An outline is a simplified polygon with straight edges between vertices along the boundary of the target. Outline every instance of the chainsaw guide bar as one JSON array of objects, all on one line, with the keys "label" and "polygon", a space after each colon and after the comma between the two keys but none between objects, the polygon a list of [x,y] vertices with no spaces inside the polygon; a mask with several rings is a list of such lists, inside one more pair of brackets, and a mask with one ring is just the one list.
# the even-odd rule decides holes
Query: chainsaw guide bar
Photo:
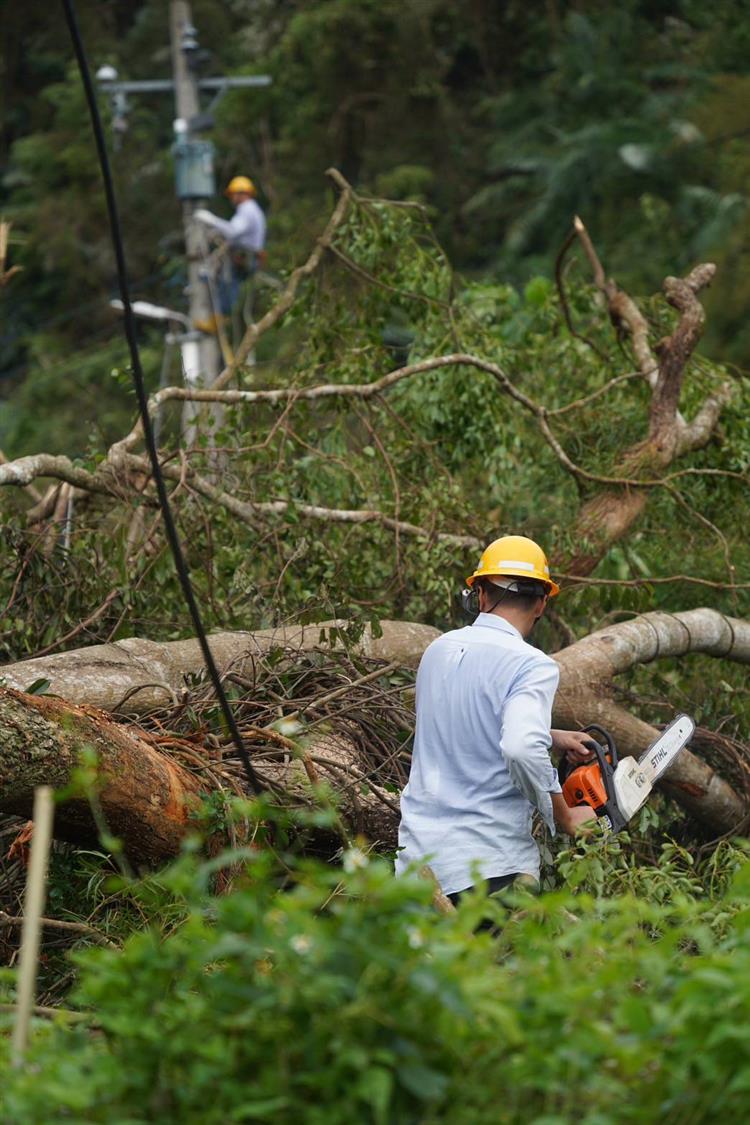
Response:
[{"label": "chainsaw guide bar", "polygon": [[642,807],[649,795],[655,782],[672,763],[693,735],[695,728],[693,720],[688,715],[679,715],[637,761],[630,757],[621,760],[614,773],[614,785],[616,801],[623,816],[628,820]]}]

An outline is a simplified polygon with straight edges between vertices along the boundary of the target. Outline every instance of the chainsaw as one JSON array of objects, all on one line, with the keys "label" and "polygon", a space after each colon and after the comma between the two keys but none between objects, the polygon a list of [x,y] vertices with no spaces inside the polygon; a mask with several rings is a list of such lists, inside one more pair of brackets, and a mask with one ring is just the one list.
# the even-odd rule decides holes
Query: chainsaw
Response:
[{"label": "chainsaw", "polygon": [[602,741],[591,739],[586,746],[592,750],[592,760],[575,766],[563,759],[558,769],[563,795],[569,806],[589,805],[614,833],[620,831],[645,802],[658,778],[674,761],[690,740],[696,725],[688,715],[680,715],[668,725],[662,733],[637,760],[632,757],[619,759],[616,745],[610,733],[594,723],[585,728],[583,732],[597,735]]}]

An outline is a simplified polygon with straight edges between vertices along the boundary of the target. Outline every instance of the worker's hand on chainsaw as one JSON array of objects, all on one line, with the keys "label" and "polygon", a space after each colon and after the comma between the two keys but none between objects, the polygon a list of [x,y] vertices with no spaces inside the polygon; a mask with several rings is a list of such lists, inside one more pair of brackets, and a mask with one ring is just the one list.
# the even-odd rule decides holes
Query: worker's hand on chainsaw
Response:
[{"label": "worker's hand on chainsaw", "polygon": [[593,826],[597,819],[595,812],[590,806],[586,805],[572,807],[568,806],[562,793],[551,794],[553,813],[556,826],[561,831],[571,836],[578,834],[579,832],[584,833]]},{"label": "worker's hand on chainsaw", "polygon": [[590,746],[593,736],[584,732],[552,729],[551,733],[552,739],[552,749],[565,756],[572,765],[578,765],[591,759],[592,753]]},{"label": "worker's hand on chainsaw", "polygon": [[569,835],[585,834],[593,828],[597,820],[596,814],[592,808],[586,805],[569,808],[568,827],[564,829]]}]

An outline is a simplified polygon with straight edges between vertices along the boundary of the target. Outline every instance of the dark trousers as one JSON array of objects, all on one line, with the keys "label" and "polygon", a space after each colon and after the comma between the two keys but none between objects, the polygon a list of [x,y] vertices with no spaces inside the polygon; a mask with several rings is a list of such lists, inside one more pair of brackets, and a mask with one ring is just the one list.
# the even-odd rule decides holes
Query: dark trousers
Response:
[{"label": "dark trousers", "polygon": [[[494,877],[482,881],[488,897],[500,895],[502,891],[512,886],[516,880],[528,887],[530,881],[528,876],[524,877],[517,873]],[[499,935],[501,931],[494,920],[490,918],[484,918],[476,927],[475,932],[489,931],[495,936]],[[454,892],[446,895],[456,907],[462,897],[475,890],[475,886],[470,886],[458,892]]]},{"label": "dark trousers", "polygon": [[[494,895],[506,888],[518,877],[518,872],[498,877],[492,877],[484,881],[484,885],[488,896]],[[475,886],[472,885],[458,892],[454,892],[447,895],[455,907],[457,906],[461,898],[475,890]]]},{"label": "dark trousers", "polygon": [[231,316],[239,297],[241,288],[244,282],[256,272],[256,257],[254,253],[249,252],[232,252],[228,254],[222,263],[216,281],[218,294],[219,310],[223,316]]}]

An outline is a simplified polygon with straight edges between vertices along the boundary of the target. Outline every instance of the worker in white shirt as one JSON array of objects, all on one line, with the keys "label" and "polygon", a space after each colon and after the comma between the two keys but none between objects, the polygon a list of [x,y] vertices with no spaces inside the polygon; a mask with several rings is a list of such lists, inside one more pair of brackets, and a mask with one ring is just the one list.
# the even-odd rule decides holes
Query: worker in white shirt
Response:
[{"label": "worker in white shirt", "polygon": [[560,590],[550,576],[546,555],[536,543],[522,536],[505,536],[488,545],[467,583],[479,614],[472,625],[445,633],[428,647],[420,663],[416,685],[416,730],[409,781],[402,794],[397,875],[414,863],[429,865],[445,894],[454,902],[481,881],[489,894],[497,893],[523,875],[526,882],[539,880],[539,850],[532,836],[532,815],[536,809],[553,835],[557,828],[571,835],[595,815],[590,807],[568,808],[549,753],[551,747],[578,763],[591,758],[585,733],[551,730],[552,705],[559,678],[558,664],[526,641],[549,601]]},{"label": "worker in white shirt", "polygon": [[235,208],[235,212],[231,220],[225,220],[204,209],[197,209],[193,215],[194,219],[218,231],[226,241],[227,252],[216,278],[218,294],[219,312],[226,317],[231,315],[243,281],[254,273],[265,261],[266,220],[263,212],[256,199],[256,190],[252,180],[245,176],[236,176],[228,184],[225,193]]}]

